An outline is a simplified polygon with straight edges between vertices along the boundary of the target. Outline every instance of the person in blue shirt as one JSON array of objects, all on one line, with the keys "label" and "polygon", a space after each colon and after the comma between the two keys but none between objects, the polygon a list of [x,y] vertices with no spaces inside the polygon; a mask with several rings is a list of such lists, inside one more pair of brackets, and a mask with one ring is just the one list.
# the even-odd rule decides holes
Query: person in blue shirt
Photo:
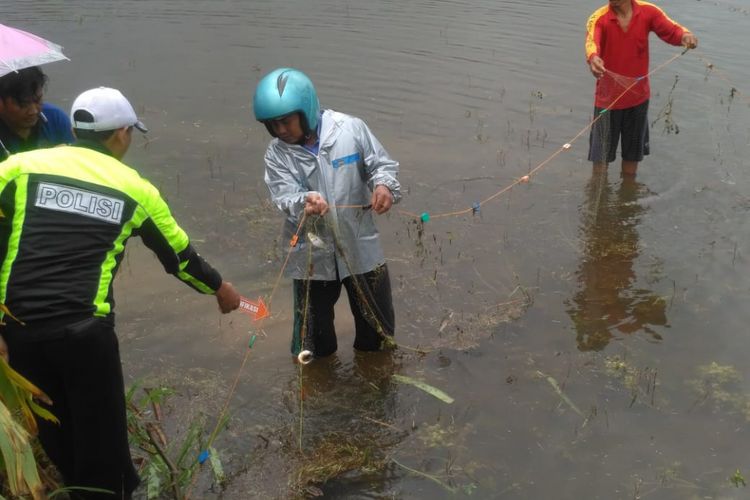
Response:
[{"label": "person in blue shirt", "polygon": [[48,78],[39,67],[34,66],[0,76],[0,162],[6,160],[11,154],[63,144],[68,144],[74,141],[69,118],[63,110],[51,104],[43,102],[44,90]]}]

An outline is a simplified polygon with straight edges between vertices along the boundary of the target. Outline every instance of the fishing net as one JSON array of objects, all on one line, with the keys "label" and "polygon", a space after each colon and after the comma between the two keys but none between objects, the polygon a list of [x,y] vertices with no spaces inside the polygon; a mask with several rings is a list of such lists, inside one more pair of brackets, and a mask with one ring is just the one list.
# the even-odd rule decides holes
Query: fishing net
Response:
[{"label": "fishing net", "polygon": [[607,70],[603,76],[597,80],[596,89],[597,101],[600,105],[599,107],[608,109],[612,108],[617,109],[622,102],[645,99],[648,95],[648,84],[647,79],[640,77],[629,77]]},{"label": "fishing net", "polygon": [[[369,328],[377,333],[382,348],[395,348],[393,338],[394,326],[393,309],[390,304],[391,298],[389,279],[386,266],[382,266],[363,275],[353,272],[362,266],[352,265],[358,257],[356,252],[346,252],[339,233],[328,217],[318,217],[307,220],[302,229],[303,238],[307,241],[307,266],[309,275],[313,275],[313,261],[312,256],[313,248],[324,244],[322,237],[326,235],[332,236],[335,252],[344,263],[349,276],[346,284],[347,294],[351,295],[350,300],[351,307],[357,309],[359,313],[355,321],[364,323],[356,325],[358,329]],[[312,280],[306,279],[295,282],[295,317],[299,324],[295,324],[291,351],[296,355],[301,351],[317,352],[316,340],[311,322],[314,308],[310,306]]]}]

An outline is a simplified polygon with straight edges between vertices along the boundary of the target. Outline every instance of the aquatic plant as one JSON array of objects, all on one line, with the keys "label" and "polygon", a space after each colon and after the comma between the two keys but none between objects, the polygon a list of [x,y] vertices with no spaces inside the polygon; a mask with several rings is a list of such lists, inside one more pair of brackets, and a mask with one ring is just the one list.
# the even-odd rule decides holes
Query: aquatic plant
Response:
[{"label": "aquatic plant", "polygon": [[300,455],[300,463],[296,470],[296,474],[291,485],[292,490],[310,493],[318,489],[313,485],[321,485],[350,471],[374,472],[383,469],[387,463],[385,457],[375,449],[376,443],[369,440],[356,440],[348,433],[332,432],[325,435],[316,442],[314,446],[309,447],[307,452]]},{"label": "aquatic plant", "polygon": [[442,447],[444,448],[453,449],[458,445],[457,440],[458,431],[453,424],[444,425],[439,422],[431,425],[427,424],[422,425],[418,428],[417,437],[424,446],[429,449]]},{"label": "aquatic plant", "polygon": [[35,499],[44,497],[45,488],[40,477],[32,446],[32,437],[36,429],[36,423],[32,416],[30,420],[33,431],[27,427],[29,423],[28,413],[32,411],[27,402],[31,397],[31,389],[19,385],[17,377],[22,378],[8,366],[4,359],[0,358],[0,471],[1,483],[6,484],[11,494],[15,497],[29,494]]},{"label": "aquatic plant", "polygon": [[746,482],[744,477],[741,473],[739,469],[737,469],[734,474],[730,477],[730,482],[737,488],[741,487],[746,487]]},{"label": "aquatic plant", "polygon": [[454,403],[454,399],[443,391],[420,380],[397,374],[393,374],[392,378],[395,382],[412,385],[424,391],[438,399],[448,404]]},{"label": "aquatic plant", "polygon": [[679,80],[679,75],[676,75],[673,85],[668,94],[666,103],[662,109],[658,112],[656,117],[651,124],[652,127],[661,120],[664,120],[663,133],[668,134],[674,133],[679,135],[680,129],[677,123],[675,122],[673,114],[673,103],[674,99],[673,95]]},{"label": "aquatic plant", "polygon": [[631,399],[629,406],[633,406],[638,399],[643,403],[653,407],[655,404],[655,394],[657,386],[658,372],[657,368],[643,367],[644,368],[634,366],[625,359],[616,355],[606,357],[604,361],[604,366],[606,374],[613,378],[620,379],[625,388],[630,391]]},{"label": "aquatic plant", "polygon": [[742,378],[736,368],[730,365],[723,365],[713,362],[707,365],[703,365],[696,368],[700,378],[688,380],[688,384],[698,395],[693,406],[700,406],[711,403],[716,411],[729,411],[733,413],[743,413],[746,419],[750,420],[750,399],[747,394],[742,393],[737,387]]},{"label": "aquatic plant", "polygon": [[[146,494],[148,499],[162,498],[166,495],[176,500],[189,499],[189,493],[195,483],[199,467],[207,461],[210,466],[214,481],[220,488],[225,485],[226,479],[219,453],[202,439],[206,422],[199,419],[193,420],[188,427],[184,434],[170,442],[163,428],[164,421],[162,405],[174,391],[166,387],[145,388],[141,391],[139,385],[135,384],[126,394],[128,430],[131,445],[140,452],[134,458],[146,485]],[[216,428],[221,430],[226,424],[226,417]],[[136,399],[136,393],[143,395]]]},{"label": "aquatic plant", "polygon": [[[57,423],[56,417],[35,402],[34,397],[51,405],[49,398],[38,388],[17,372],[13,370],[4,358],[0,356],[0,477],[0,484],[7,484],[10,494],[16,497],[29,494],[35,499],[44,497],[48,486],[56,487],[53,481],[46,485],[40,476],[37,456],[39,452],[34,449],[33,438],[37,432],[37,425],[34,414]],[[0,304],[0,309],[7,315],[15,319],[5,305]]]}]

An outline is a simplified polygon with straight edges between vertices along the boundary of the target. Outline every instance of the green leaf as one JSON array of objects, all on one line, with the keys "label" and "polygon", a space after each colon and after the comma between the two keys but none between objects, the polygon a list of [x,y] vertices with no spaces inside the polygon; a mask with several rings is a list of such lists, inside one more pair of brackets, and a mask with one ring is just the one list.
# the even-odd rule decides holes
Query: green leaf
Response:
[{"label": "green leaf", "polygon": [[40,406],[33,401],[28,401],[29,405],[34,413],[48,421],[55,423],[59,423],[59,420],[50,412],[44,408]]},{"label": "green leaf", "polygon": [[218,484],[223,484],[226,479],[221,462],[219,458],[218,453],[213,447],[209,447],[209,459],[210,463],[213,473],[215,479]]},{"label": "green leaf", "polygon": [[10,367],[4,359],[0,356],[0,401],[2,401],[11,413],[20,412],[23,418],[22,423],[30,433],[36,434],[37,426],[33,414],[36,413],[44,418],[57,422],[57,419],[49,412],[42,408],[33,401],[34,396],[50,404],[51,402],[46,394]]},{"label": "green leaf", "polygon": [[559,385],[557,381],[551,376],[547,375],[541,371],[537,371],[537,375],[546,379],[549,384],[550,384],[561,399],[572,409],[580,416],[585,418],[584,414],[562,390]]},{"label": "green leaf", "polygon": [[154,462],[150,462],[148,466],[146,473],[147,497],[149,500],[158,498],[161,490],[161,480],[159,468]]},{"label": "green leaf", "polygon": [[454,399],[441,390],[430,385],[422,381],[405,376],[396,374],[392,374],[392,378],[397,382],[412,385],[422,390],[448,404],[453,404]]},{"label": "green leaf", "polygon": [[114,491],[105,489],[90,487],[78,487],[72,486],[70,487],[64,487],[57,489],[48,495],[48,499],[52,499],[60,495],[66,495],[70,492],[77,491],[82,491],[98,493],[103,493],[107,494],[114,495]]},{"label": "green leaf", "polygon": [[9,488],[12,494],[16,496],[30,492],[36,498],[41,498],[43,491],[43,486],[39,477],[36,461],[33,454],[33,450],[29,440],[30,436],[20,423],[14,420],[7,407],[0,400],[0,453],[3,457]]},{"label": "green leaf", "polygon": [[[188,452],[192,449],[195,443],[197,443],[201,428],[201,424],[197,422],[192,422],[184,440],[178,453],[178,457],[175,463],[178,467],[182,467],[186,457],[188,456]],[[197,463],[197,452],[191,458],[190,463]]]}]

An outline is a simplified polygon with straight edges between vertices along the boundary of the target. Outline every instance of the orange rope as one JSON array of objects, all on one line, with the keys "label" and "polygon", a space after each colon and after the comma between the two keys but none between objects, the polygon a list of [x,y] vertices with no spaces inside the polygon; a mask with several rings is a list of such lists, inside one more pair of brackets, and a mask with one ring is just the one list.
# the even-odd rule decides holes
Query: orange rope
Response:
[{"label": "orange rope", "polygon": [[[566,150],[598,121],[605,113],[603,112],[597,116],[574,136],[570,141],[559,148],[550,156],[528,172],[528,174],[516,180],[499,191],[493,194],[477,204],[479,207],[510,190],[516,185],[529,182],[531,176],[541,169],[561,153]],[[608,108],[604,109],[608,111],[634,86],[642,79],[650,76],[672,62],[685,53],[684,51],[675,55],[652,70],[645,76],[637,79],[632,83],[619,95],[614,99]],[[475,207],[471,207],[466,209],[436,214],[429,214],[430,219],[435,219],[468,214],[476,211]],[[422,216],[407,211],[397,210],[399,214],[419,219]]]},{"label": "orange rope", "polygon": [[[245,352],[241,365],[237,371],[236,375],[227,396],[224,404],[208,441],[204,447],[205,451],[209,449],[218,434],[219,427],[229,407],[243,370],[248,360],[251,349],[249,347]],[[288,263],[292,250],[296,244],[298,238],[307,217],[306,212],[301,219],[299,224],[292,239],[283,264],[278,274],[276,281],[267,301],[267,305],[269,312],[273,297],[279,285],[281,278]],[[189,500],[191,492],[197,480],[198,473],[202,465],[199,461],[198,470],[194,474],[185,496],[185,500]],[[261,324],[264,319],[261,319]]]},{"label": "orange rope", "polygon": [[276,291],[278,287],[284,271],[288,263],[292,250],[296,244],[303,226],[305,222],[307,217],[305,212],[290,242],[290,246],[287,252],[285,259],[279,272],[275,283],[269,296],[267,303],[268,308],[270,311],[270,306]]},{"label": "orange rope", "polygon": [[[561,153],[566,150],[598,121],[605,113],[601,113],[586,126],[577,133],[570,141],[559,148],[551,155],[535,167],[526,175],[516,180],[504,188],[483,200],[478,204],[481,206],[508,191],[519,184],[528,182],[529,178]],[[228,408],[239,381],[241,373],[249,357],[250,349],[247,349],[240,367],[235,377],[211,438],[205,447],[207,449],[211,446],[218,428]],[[290,247],[267,302],[269,308],[289,260],[292,250],[296,243],[308,215],[304,214],[290,243]],[[431,219],[462,215],[473,212],[474,208],[431,215]],[[686,52],[682,52],[672,57],[649,72],[646,77],[651,75],[666,66]],[[641,79],[637,79],[629,86],[611,103],[609,108],[605,108],[607,112]],[[403,210],[398,210],[397,213],[418,219],[422,216]],[[190,500],[190,493],[197,479],[197,470],[186,495],[186,500]],[[366,208],[366,205],[338,205],[333,208]]]}]

